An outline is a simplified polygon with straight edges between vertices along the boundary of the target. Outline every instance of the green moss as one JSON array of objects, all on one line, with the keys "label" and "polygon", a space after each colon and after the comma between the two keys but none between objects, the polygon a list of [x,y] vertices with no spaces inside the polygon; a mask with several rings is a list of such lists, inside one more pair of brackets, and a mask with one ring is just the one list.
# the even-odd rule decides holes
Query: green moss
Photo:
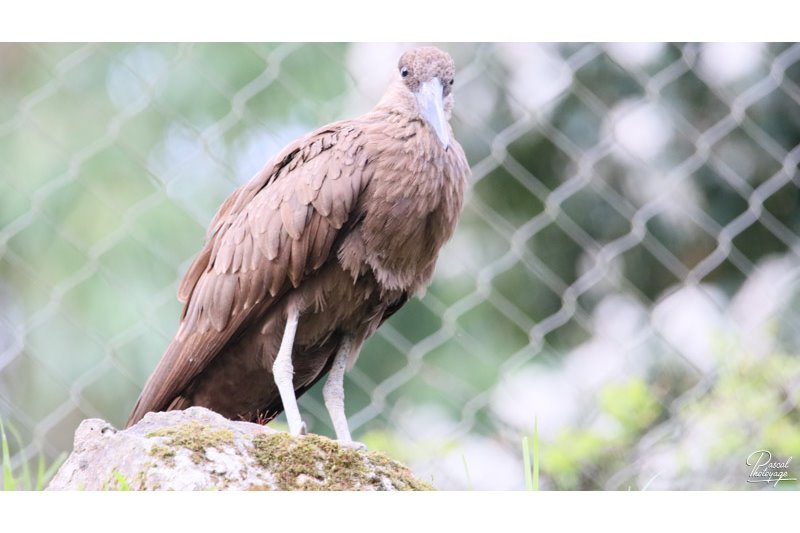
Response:
[{"label": "green moss", "polygon": [[175,454],[175,450],[167,446],[159,444],[154,444],[148,452],[148,454],[161,460],[169,466],[174,466],[175,462],[174,460]]},{"label": "green moss", "polygon": [[[408,469],[380,453],[364,452],[341,446],[334,441],[317,435],[308,435],[298,438],[285,433],[257,435],[253,440],[253,456],[257,463],[272,472],[278,489],[285,490],[350,490],[366,488],[384,489],[381,479],[388,479],[395,488],[401,490],[433,490],[431,486],[414,478]],[[264,487],[252,487],[259,490]]]},{"label": "green moss", "polygon": [[147,471],[154,466],[154,463],[147,461],[143,466],[142,470],[138,471],[134,478],[133,483],[137,490],[141,491],[146,489],[146,485]]},{"label": "green moss", "polygon": [[[275,488],[283,490],[333,490],[386,489],[385,482],[399,490],[433,490],[432,486],[416,479],[407,468],[380,453],[361,451],[341,446],[335,441],[315,435],[294,437],[286,433],[263,433],[252,438],[252,448],[246,445],[255,463],[269,471],[275,478],[254,484],[250,490],[269,490]],[[152,444],[148,453],[160,462],[173,465],[178,447],[190,449],[192,459],[197,465],[207,460],[206,450],[211,447],[219,449],[234,446],[234,436],[232,430],[220,429],[195,421],[175,427],[158,429],[147,434],[148,438],[155,437],[163,439]],[[230,481],[223,476],[212,475],[211,488],[227,489]],[[149,466],[139,473],[134,480],[134,486],[143,486]]]},{"label": "green moss", "polygon": [[[210,447],[221,449],[225,446],[234,446],[234,436],[232,431],[228,429],[214,429],[210,426],[196,421],[191,422],[172,428],[164,428],[148,433],[146,437],[165,437],[167,446],[176,447],[182,447],[192,451],[192,460],[197,464],[206,459],[205,450]],[[149,454],[166,459],[174,458],[175,451],[160,445],[153,445]]]}]

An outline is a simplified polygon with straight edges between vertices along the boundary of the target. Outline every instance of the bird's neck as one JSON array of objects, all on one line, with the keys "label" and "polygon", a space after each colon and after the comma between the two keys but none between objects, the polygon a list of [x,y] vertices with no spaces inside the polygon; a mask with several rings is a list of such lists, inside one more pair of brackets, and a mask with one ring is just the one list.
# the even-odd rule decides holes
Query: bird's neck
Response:
[{"label": "bird's neck", "polygon": [[382,97],[373,110],[374,112],[399,114],[410,117],[413,117],[419,114],[416,101],[414,97],[400,80],[394,80],[387,88]]}]

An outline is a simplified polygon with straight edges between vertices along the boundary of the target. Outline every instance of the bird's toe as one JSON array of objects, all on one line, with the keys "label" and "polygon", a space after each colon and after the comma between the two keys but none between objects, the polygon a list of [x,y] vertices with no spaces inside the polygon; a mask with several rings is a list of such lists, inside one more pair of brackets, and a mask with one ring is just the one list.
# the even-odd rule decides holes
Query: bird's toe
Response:
[{"label": "bird's toe", "polygon": [[340,446],[347,448],[353,449],[359,451],[365,451],[368,449],[366,444],[361,442],[353,441],[339,441]]}]

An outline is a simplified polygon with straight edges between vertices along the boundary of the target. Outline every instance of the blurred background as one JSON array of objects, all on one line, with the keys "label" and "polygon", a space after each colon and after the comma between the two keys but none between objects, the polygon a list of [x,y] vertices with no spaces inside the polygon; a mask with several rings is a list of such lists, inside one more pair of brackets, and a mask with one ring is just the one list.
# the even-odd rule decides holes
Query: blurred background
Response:
[{"label": "blurred background", "polygon": [[[370,339],[346,381],[346,405],[354,438],[409,464],[418,475],[442,489],[520,489],[525,486],[521,440],[538,428],[542,489],[773,489],[765,483],[748,483],[748,455],[763,448],[782,460],[800,453],[800,44],[442,44],[457,63],[453,128],[472,165],[470,193],[455,237],[442,251],[433,283],[424,299],[411,301]],[[49,464],[71,448],[73,433],[82,418],[99,417],[122,426],[139,392],[175,331],[181,307],[176,298],[177,283],[202,243],[205,229],[221,202],[289,141],[325,123],[363,113],[377,102],[407,44],[14,45],[0,45],[0,416],[9,434],[10,462],[16,472],[44,457]],[[319,386],[299,400],[311,432],[333,436]],[[789,463],[790,477],[800,477],[800,465]],[[777,488],[797,488],[797,482],[782,481]]]}]

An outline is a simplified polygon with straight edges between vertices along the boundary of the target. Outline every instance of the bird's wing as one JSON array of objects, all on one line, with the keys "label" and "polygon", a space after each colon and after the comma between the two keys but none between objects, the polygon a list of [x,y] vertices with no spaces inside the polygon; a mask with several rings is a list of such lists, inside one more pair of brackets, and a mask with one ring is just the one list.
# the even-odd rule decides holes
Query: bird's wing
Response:
[{"label": "bird's wing", "polygon": [[222,206],[209,227],[206,244],[187,271],[179,288],[179,297],[185,304],[178,332],[148,381],[130,417],[128,425],[137,422],[146,412],[164,410],[209,363],[225,344],[250,320],[261,315],[291,287],[297,287],[305,277],[328,261],[336,235],[348,219],[370,177],[370,167],[364,148],[364,134],[350,122],[342,122],[325,127],[291,144],[248,183],[235,191]]}]

